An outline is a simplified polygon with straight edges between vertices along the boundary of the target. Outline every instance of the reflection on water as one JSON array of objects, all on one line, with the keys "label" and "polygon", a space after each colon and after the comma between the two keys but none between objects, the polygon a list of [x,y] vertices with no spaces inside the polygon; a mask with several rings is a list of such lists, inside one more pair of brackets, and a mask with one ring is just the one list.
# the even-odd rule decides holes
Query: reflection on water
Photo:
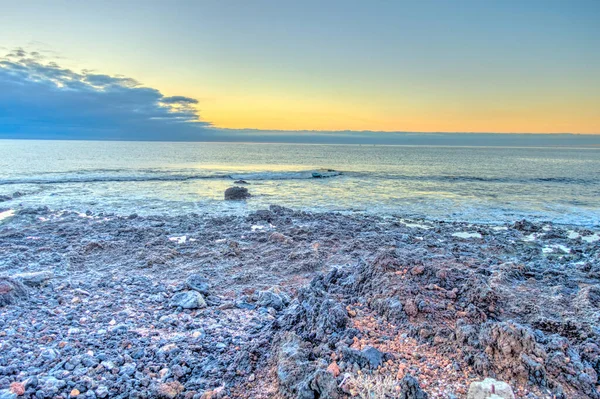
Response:
[{"label": "reflection on water", "polygon": [[[523,217],[592,226],[600,223],[600,151],[559,148],[493,148],[370,146],[263,144],[107,142],[0,141],[0,195],[10,196],[17,191],[26,195],[0,203],[0,211],[21,206],[46,205],[53,208],[147,214],[192,212],[201,213],[240,213],[276,204],[303,209],[391,213],[414,217],[492,222],[512,221]],[[253,198],[245,202],[223,202],[223,191],[238,179],[248,180]],[[321,179],[312,178],[312,170],[329,168],[344,172],[339,176]]]}]

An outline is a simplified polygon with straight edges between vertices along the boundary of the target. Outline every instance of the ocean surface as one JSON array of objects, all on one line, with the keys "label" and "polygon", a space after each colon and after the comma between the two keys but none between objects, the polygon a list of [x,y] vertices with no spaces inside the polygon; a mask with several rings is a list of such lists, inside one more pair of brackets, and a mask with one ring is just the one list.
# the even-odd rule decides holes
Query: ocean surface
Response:
[{"label": "ocean surface", "polygon": [[[417,219],[456,220],[482,223],[505,223],[525,218],[534,220],[593,227],[600,226],[600,148],[544,147],[472,147],[276,144],[52,141],[0,140],[0,196],[12,196],[16,192],[23,195],[0,202],[0,212],[27,206],[47,206],[51,209],[149,215],[193,213],[202,214],[242,214],[276,204],[301,210],[379,213]],[[246,201],[223,201],[223,191],[238,179],[244,179],[253,197]],[[327,178],[313,178],[312,173],[321,169],[331,169],[340,173]]]}]

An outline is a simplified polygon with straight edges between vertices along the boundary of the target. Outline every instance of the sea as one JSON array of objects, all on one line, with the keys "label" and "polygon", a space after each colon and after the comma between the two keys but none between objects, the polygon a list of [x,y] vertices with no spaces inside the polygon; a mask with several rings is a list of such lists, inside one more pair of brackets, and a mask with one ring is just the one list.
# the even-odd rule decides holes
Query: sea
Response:
[{"label": "sea", "polygon": [[[376,214],[415,219],[461,221],[473,223],[504,224],[524,219],[595,228],[600,226],[600,147],[488,146],[285,144],[251,143],[153,142],[65,141],[0,140],[0,212],[17,211],[22,208],[46,206],[54,210],[70,210],[80,212],[150,215],[239,215],[267,208],[272,204],[308,211]],[[238,180],[244,180],[252,197],[244,201],[224,201],[224,191]]]}]

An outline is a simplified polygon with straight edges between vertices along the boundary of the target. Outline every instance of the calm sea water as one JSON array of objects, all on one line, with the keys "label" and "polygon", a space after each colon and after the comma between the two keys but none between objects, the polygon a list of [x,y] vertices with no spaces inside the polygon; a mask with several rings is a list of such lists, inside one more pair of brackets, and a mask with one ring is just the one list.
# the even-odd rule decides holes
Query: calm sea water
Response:
[{"label": "calm sea water", "polygon": [[[120,214],[243,213],[277,204],[297,209],[394,214],[412,218],[459,220],[475,222],[500,223],[525,218],[588,226],[600,226],[600,149],[336,145],[121,142],[36,141],[0,140],[0,195],[10,195],[18,191],[24,196],[0,203],[0,210],[45,205],[53,209],[116,213]],[[223,202],[223,191],[237,179],[245,179],[253,198],[243,202]],[[320,168],[335,169],[341,175],[324,179],[312,179],[312,171]]]}]

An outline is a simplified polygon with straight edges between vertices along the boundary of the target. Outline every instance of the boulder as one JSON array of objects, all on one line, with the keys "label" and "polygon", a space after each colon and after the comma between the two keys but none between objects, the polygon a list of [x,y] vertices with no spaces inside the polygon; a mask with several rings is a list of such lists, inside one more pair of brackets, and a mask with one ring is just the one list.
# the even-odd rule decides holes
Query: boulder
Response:
[{"label": "boulder", "polygon": [[257,304],[262,307],[271,307],[277,310],[281,310],[285,307],[284,299],[278,294],[270,290],[266,291],[260,291],[258,295],[258,299]]},{"label": "boulder", "polygon": [[337,399],[340,397],[335,377],[332,373],[324,369],[317,369],[314,363],[310,360],[311,354],[311,344],[303,340],[295,334],[287,332],[282,338],[277,355],[277,368],[276,370],[279,383],[279,388],[284,397],[299,399]]},{"label": "boulder", "polygon": [[207,305],[205,301],[203,296],[199,292],[193,291],[185,291],[174,294],[171,300],[171,306],[176,307],[180,307],[184,309],[196,309],[205,308]]},{"label": "boulder", "polygon": [[251,196],[247,188],[243,187],[234,186],[226,189],[224,195],[224,199],[227,200],[242,200],[250,197]]},{"label": "boulder", "polygon": [[378,368],[382,363],[383,359],[383,354],[378,350],[370,346],[366,346],[362,351],[347,347],[342,349],[343,357],[344,361],[351,364],[355,363],[361,368],[365,368],[374,370]]},{"label": "boulder", "polygon": [[51,271],[39,271],[41,272],[22,273],[14,275],[13,274],[13,278],[19,281],[28,286],[33,287],[38,287],[46,284],[50,280],[54,277],[54,273]]},{"label": "boulder", "polygon": [[420,387],[419,383],[416,378],[408,374],[400,381],[400,395],[397,397],[400,399],[428,399],[428,394],[423,391]]},{"label": "boulder", "polygon": [[209,285],[208,280],[204,277],[198,274],[192,274],[187,277],[186,281],[186,285],[192,290],[196,291],[204,295],[208,295],[210,286]]},{"label": "boulder", "polygon": [[24,284],[17,280],[9,277],[0,277],[0,307],[13,304],[17,302],[18,300],[27,298],[28,295],[27,290]]},{"label": "boulder", "polygon": [[247,181],[243,180],[237,180],[233,183],[238,184],[250,184]]},{"label": "boulder", "polygon": [[279,388],[282,393],[288,397],[305,398],[314,398],[314,394],[310,386],[311,377],[315,370],[314,364],[309,360],[310,352],[310,345],[295,334],[291,333],[286,333],[283,338],[279,347],[277,358],[277,367],[276,372],[279,384]]},{"label": "boulder", "polygon": [[515,397],[511,387],[507,383],[490,378],[486,378],[485,380],[471,383],[467,395],[467,399],[490,399],[495,398],[510,399],[514,399]]}]

